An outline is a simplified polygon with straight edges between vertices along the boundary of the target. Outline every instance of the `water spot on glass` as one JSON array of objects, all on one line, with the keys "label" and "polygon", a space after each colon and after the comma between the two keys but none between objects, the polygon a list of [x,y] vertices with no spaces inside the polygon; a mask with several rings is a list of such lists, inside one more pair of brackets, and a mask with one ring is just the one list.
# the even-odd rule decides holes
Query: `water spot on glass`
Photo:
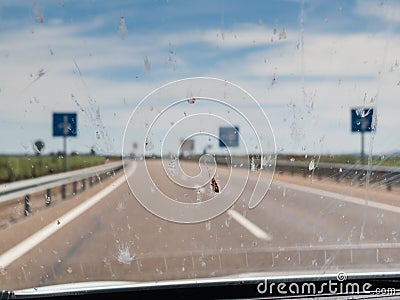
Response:
[{"label": "water spot on glass", "polygon": [[118,246],[118,254],[117,258],[118,262],[122,263],[123,264],[130,264],[133,259],[134,259],[135,255],[130,253],[129,243],[119,243]]},{"label": "water spot on glass", "polygon": [[290,161],[293,162],[295,161],[295,158],[290,158]]},{"label": "water spot on glass", "polygon": [[169,162],[167,166],[168,172],[170,175],[175,176],[176,176],[178,172],[177,169],[177,158],[174,158],[173,160]]},{"label": "water spot on glass", "polygon": [[39,104],[40,102],[38,98],[36,97],[32,97],[31,102],[30,100],[30,104],[34,103]]},{"label": "water spot on glass", "polygon": [[125,203],[121,201],[117,204],[116,210],[119,212],[122,212],[125,208]]},{"label": "water spot on glass", "polygon": [[206,267],[206,262],[204,261],[201,262],[201,267]]},{"label": "water spot on glass", "polygon": [[67,271],[70,275],[71,274],[73,270],[71,269],[73,268],[69,267],[68,266]]},{"label": "water spot on glass", "polygon": [[161,275],[163,274],[162,270],[161,270],[158,268],[156,268],[155,271]]},{"label": "water spot on glass", "polygon": [[377,217],[378,224],[382,225],[384,222],[384,214],[383,213],[381,214],[377,214],[376,218]]},{"label": "water spot on glass", "polygon": [[227,219],[225,221],[225,226],[228,227],[230,226],[230,224],[232,217],[230,214]]},{"label": "water spot on glass", "polygon": [[315,166],[314,159],[312,159],[309,164],[309,168],[308,166],[309,170],[310,171],[311,171],[315,169]]},{"label": "water spot on glass", "polygon": [[[47,71],[43,68],[42,68],[38,70],[35,77],[31,83],[29,84],[31,85],[37,81],[45,75]],[[33,78],[33,74],[30,74],[30,77]]]},{"label": "water spot on glass", "polygon": [[199,188],[196,192],[196,202],[201,202],[202,200],[202,194]]},{"label": "water spot on glass", "polygon": [[44,23],[45,20],[44,19],[43,12],[39,3],[37,0],[35,0],[33,3],[33,9],[35,18],[38,22],[43,23]]},{"label": "water spot on glass", "polygon": [[210,231],[211,229],[211,223],[212,222],[208,221],[205,223],[205,227],[206,231]]},{"label": "water spot on glass", "polygon": [[284,39],[288,38],[287,37],[285,28],[282,28],[279,34],[279,40]]},{"label": "water spot on glass", "polygon": [[391,263],[395,260],[394,259],[390,257],[386,257],[383,259],[385,263]]},{"label": "water spot on glass", "polygon": [[274,72],[271,82],[271,88],[274,84],[275,86],[276,80],[276,75]]},{"label": "water spot on glass", "polygon": [[118,33],[121,39],[125,39],[126,33],[127,35],[127,30],[125,20],[124,16],[120,17]]},{"label": "water spot on glass", "polygon": [[153,143],[151,141],[147,139],[146,138],[145,145],[145,150],[147,151],[151,151],[154,147]]},{"label": "water spot on glass", "polygon": [[318,266],[318,263],[316,259],[312,259],[311,264],[313,266]]},{"label": "water spot on glass", "polygon": [[151,67],[150,62],[147,56],[145,56],[144,61],[144,66],[146,73],[150,73],[151,71]]}]

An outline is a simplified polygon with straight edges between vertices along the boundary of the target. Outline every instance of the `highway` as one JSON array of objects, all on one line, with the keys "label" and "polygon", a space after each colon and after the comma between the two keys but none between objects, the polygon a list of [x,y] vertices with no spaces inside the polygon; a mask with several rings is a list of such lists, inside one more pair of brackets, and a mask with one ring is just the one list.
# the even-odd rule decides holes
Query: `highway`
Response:
[{"label": "highway", "polygon": [[[304,184],[308,179],[298,179],[276,174],[268,194],[256,208],[248,209],[248,200],[257,175],[250,172],[249,183],[241,197],[229,210],[209,221],[193,224],[181,224],[161,219],[148,211],[135,198],[122,174],[74,197],[40,212],[0,232],[0,288],[9,290],[71,282],[112,280],[133,281],[152,281],[223,276],[241,273],[276,272],[286,274],[297,271],[319,274],[323,272],[379,269],[383,270],[399,268],[400,259],[398,239],[400,230],[398,220],[400,208],[394,205],[395,195],[387,196],[385,191],[373,191],[367,194],[360,188],[349,188],[342,184],[328,183],[332,188],[322,189],[322,185]],[[184,191],[169,180],[161,170],[160,161],[147,161],[147,166],[152,174],[160,174],[154,181],[171,196],[180,195],[189,202],[199,201],[196,190]],[[143,161],[135,161],[127,169],[127,173],[142,191],[151,199],[154,190],[142,182],[148,172]],[[222,191],[228,180],[228,168],[219,166],[217,170],[217,181]],[[196,163],[184,162],[184,166],[188,173],[198,171]],[[247,169],[236,170],[232,178],[248,175]],[[212,196],[207,187],[203,192],[202,202]]]}]

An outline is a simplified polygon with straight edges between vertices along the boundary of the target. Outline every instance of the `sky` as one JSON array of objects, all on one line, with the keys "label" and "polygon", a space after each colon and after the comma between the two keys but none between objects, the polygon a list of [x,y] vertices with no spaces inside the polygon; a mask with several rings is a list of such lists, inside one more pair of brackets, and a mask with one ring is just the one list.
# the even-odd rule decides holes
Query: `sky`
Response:
[{"label": "sky", "polygon": [[[92,148],[99,153],[120,155],[122,147],[146,143],[143,128],[131,126],[130,116],[140,111],[143,98],[151,104],[140,115],[143,124],[151,122],[155,112],[161,112],[170,99],[154,99],[153,91],[171,82],[192,77],[206,77],[217,78],[237,86],[250,96],[244,101],[225,100],[247,116],[256,132],[266,130],[274,133],[267,137],[279,153],[322,154],[356,153],[360,151],[360,133],[351,133],[350,109],[356,107],[373,107],[376,119],[376,133],[366,133],[366,152],[381,155],[400,151],[400,141],[398,137],[400,98],[400,1],[293,1],[173,1],[88,1],[46,0],[26,1],[3,0],[0,4],[0,153],[33,154],[33,142],[39,139],[45,143],[44,153],[62,151],[63,138],[52,136],[52,113],[57,112],[77,112],[78,136],[68,138],[68,152],[89,153]],[[198,101],[189,107],[177,106],[174,120],[159,124],[159,130],[151,141],[157,153],[168,129],[196,110],[226,116],[227,106],[210,106],[205,102]],[[204,128],[203,123],[208,120],[205,116],[202,121],[187,119],[184,134],[210,129],[210,136],[217,136],[220,123],[214,119]],[[215,138],[196,143],[196,151],[201,152],[206,146],[214,152],[221,151]],[[198,97],[201,89],[198,85],[182,91],[182,97]],[[177,126],[173,139],[177,144],[184,137]],[[242,124],[241,115],[230,116],[232,124]],[[261,108],[269,122],[257,116]],[[254,105],[253,97],[259,105]]]}]

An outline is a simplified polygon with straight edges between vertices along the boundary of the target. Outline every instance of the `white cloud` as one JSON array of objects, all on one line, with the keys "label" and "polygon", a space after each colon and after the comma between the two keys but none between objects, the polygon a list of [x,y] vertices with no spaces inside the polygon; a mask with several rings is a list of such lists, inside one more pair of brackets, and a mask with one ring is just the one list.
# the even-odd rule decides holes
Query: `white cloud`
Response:
[{"label": "white cloud", "polygon": [[[298,151],[304,148],[308,151],[344,151],[358,149],[358,144],[349,129],[349,108],[363,103],[365,93],[369,98],[378,95],[376,106],[379,110],[379,130],[376,135],[377,149],[384,149],[385,141],[393,140],[390,133],[396,130],[396,114],[394,109],[400,90],[396,83],[400,80],[396,62],[400,46],[398,35],[337,34],[306,33],[303,53],[298,46],[298,32],[289,28],[285,29],[287,37],[279,41],[279,27],[276,34],[263,26],[242,24],[224,32],[223,39],[219,29],[202,32],[196,30],[160,36],[156,33],[145,36],[131,33],[122,41],[118,34],[101,37],[89,37],[81,33],[79,26],[38,27],[33,34],[24,28],[1,36],[7,43],[1,43],[0,101],[4,104],[0,113],[3,124],[13,124],[17,119],[23,123],[23,128],[14,129],[16,138],[1,145],[10,149],[21,149],[20,145],[41,132],[46,132],[45,137],[50,140],[51,112],[66,110],[78,111],[82,135],[71,142],[71,147],[86,149],[95,143],[107,150],[111,143],[111,151],[119,152],[126,121],[137,103],[150,92],[169,81],[188,76],[213,76],[228,80],[240,85],[253,95],[265,109],[277,137],[278,146],[288,151]],[[97,141],[95,133],[103,124],[109,136],[109,141]],[[174,57],[174,66],[169,65],[169,43],[178,49]],[[143,57],[148,55],[151,65],[151,73],[144,74]],[[100,108],[102,125],[90,117]],[[45,75],[32,84],[38,70],[44,68]],[[102,25],[98,20],[92,23],[93,29]],[[71,95],[72,94],[85,111],[80,110]],[[300,79],[303,75],[305,79],[304,87]],[[82,77],[73,61],[79,66]],[[300,67],[304,58],[304,70]],[[275,73],[276,81],[271,82]],[[131,72],[131,78],[125,72]],[[119,69],[125,74],[118,74]]]},{"label": "white cloud", "polygon": [[283,44],[278,47],[261,50],[255,50],[248,55],[245,60],[242,59],[235,62],[229,61],[222,61],[220,66],[230,68],[232,71],[240,69],[245,74],[249,76],[265,76],[272,78],[273,73],[279,76],[311,76],[340,78],[357,77],[377,77],[379,72],[385,72],[390,68],[385,63],[390,64],[394,64],[400,52],[400,39],[398,35],[384,36],[371,36],[367,34],[314,34],[310,33],[305,37],[304,46],[304,52],[293,42]]},{"label": "white cloud", "polygon": [[397,25],[400,20],[400,4],[397,0],[391,1],[385,1],[361,0],[357,0],[355,8],[356,13],[367,18],[373,23],[377,18],[382,21],[390,22]]}]

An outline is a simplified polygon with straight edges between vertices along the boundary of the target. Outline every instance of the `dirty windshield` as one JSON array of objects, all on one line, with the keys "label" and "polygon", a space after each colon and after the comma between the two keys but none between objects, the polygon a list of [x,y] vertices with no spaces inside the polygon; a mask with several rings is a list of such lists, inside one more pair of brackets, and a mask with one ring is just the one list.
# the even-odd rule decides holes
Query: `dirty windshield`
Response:
[{"label": "dirty windshield", "polygon": [[399,247],[400,142],[398,138],[400,82],[400,4],[395,1],[133,1],[4,0],[0,5],[0,289],[15,290],[81,282],[147,282],[276,274],[284,276],[334,273],[341,282],[353,271],[398,270],[400,260]]}]

